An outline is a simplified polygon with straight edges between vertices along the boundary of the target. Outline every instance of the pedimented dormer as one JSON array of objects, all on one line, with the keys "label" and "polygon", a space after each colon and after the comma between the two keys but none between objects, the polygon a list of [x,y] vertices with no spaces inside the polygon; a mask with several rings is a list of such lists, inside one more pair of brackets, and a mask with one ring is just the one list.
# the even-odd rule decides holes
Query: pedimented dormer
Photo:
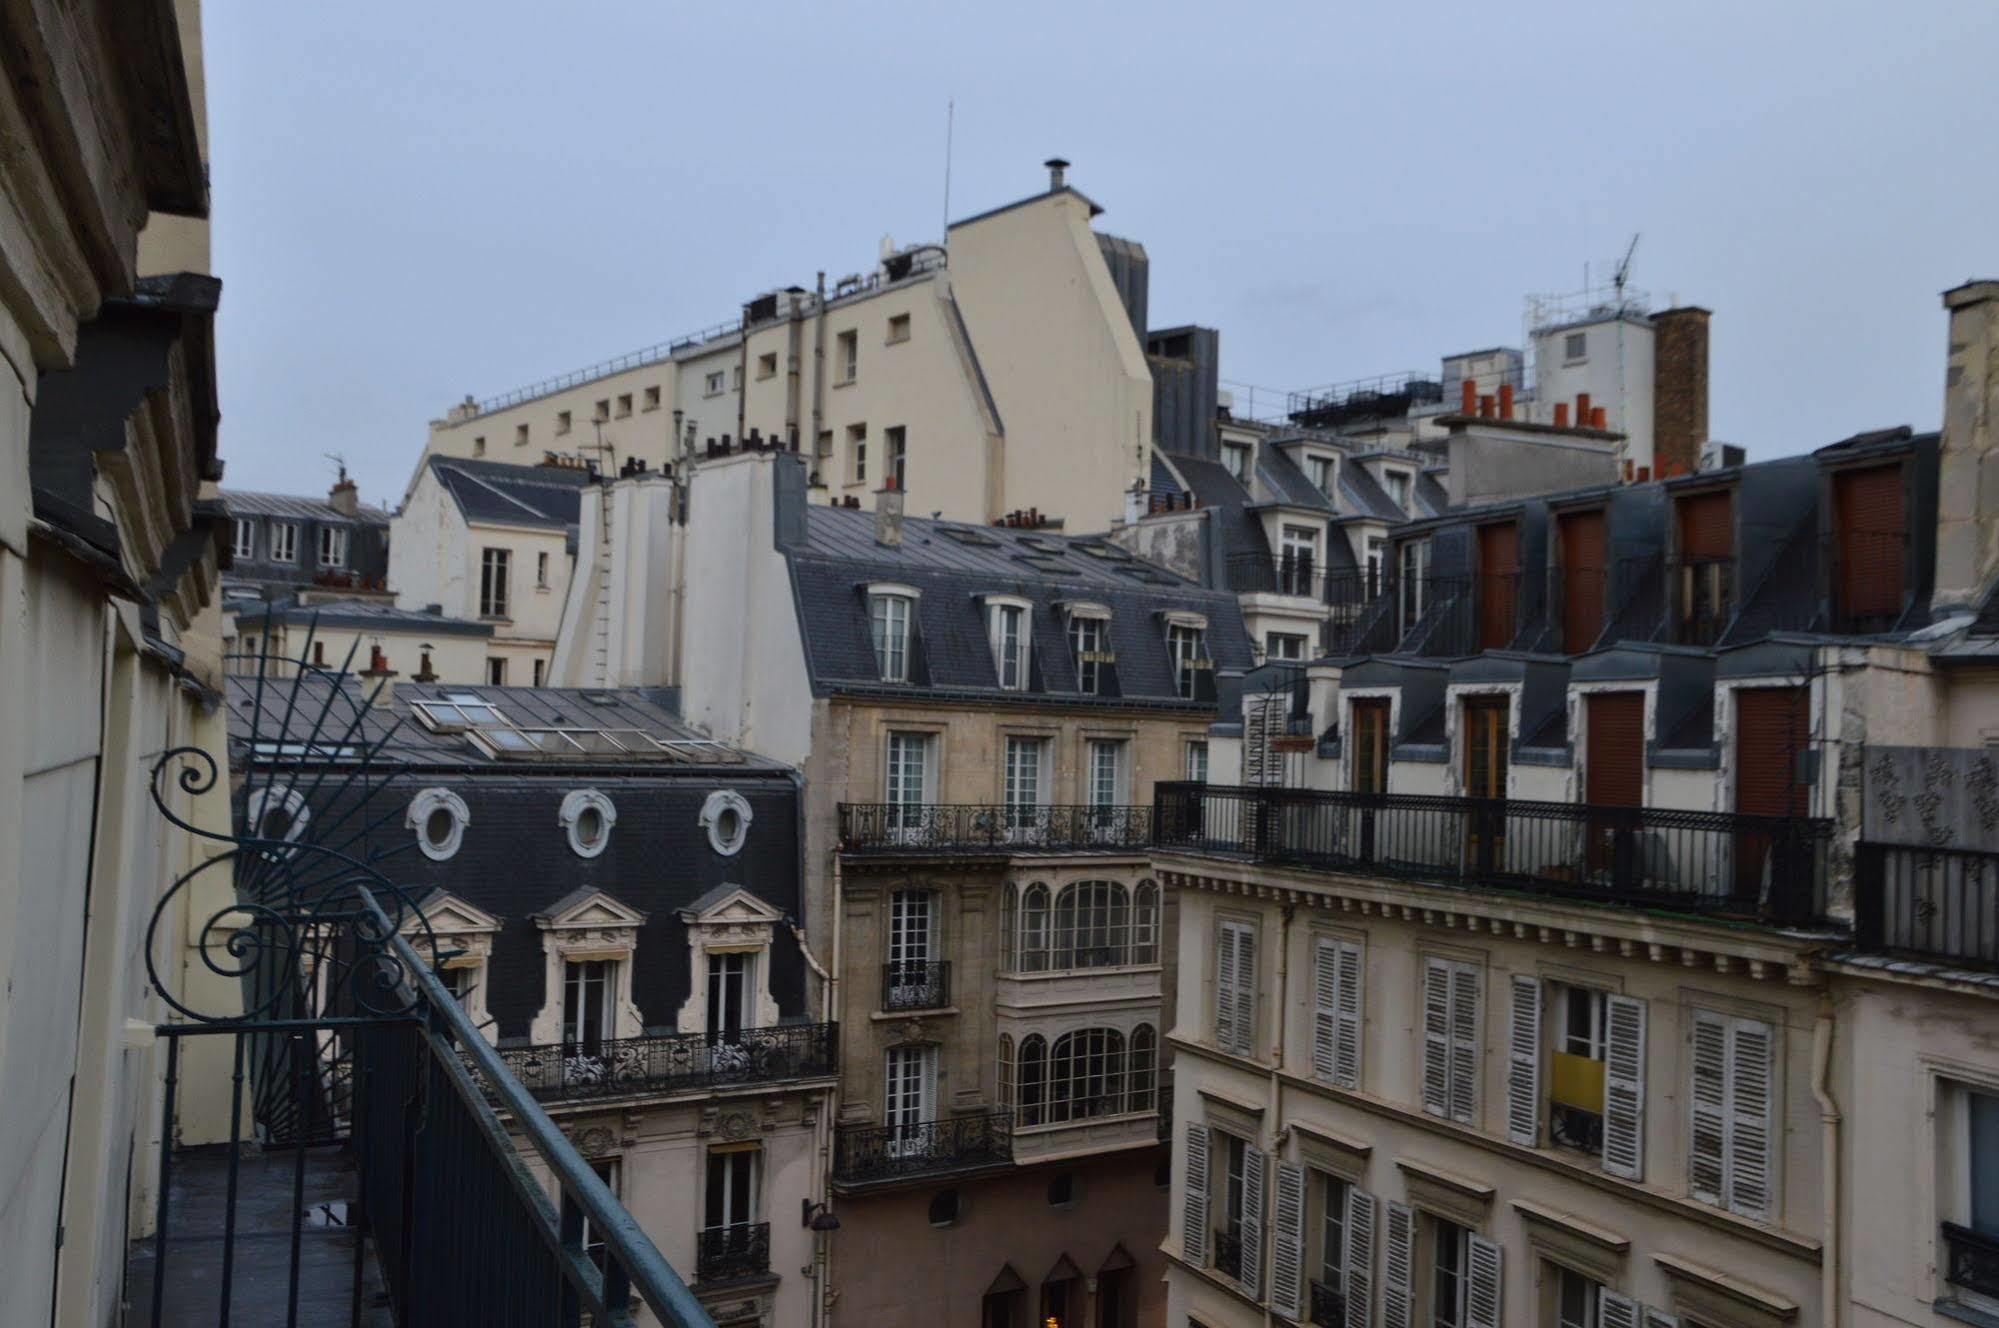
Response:
[{"label": "pedimented dormer", "polygon": [[701,895],[677,914],[687,929],[692,975],[688,999],[677,1015],[677,1028],[682,1032],[730,1033],[732,1027],[770,1027],[778,1021],[779,1011],[770,993],[770,954],[774,928],[784,922],[784,913],[739,884],[723,883]]},{"label": "pedimented dormer", "polygon": [[425,961],[433,963],[441,981],[457,996],[469,1019],[491,1040],[497,1037],[496,1024],[487,1011],[487,981],[494,939],[504,920],[438,887],[416,901],[414,910],[398,929]]},{"label": "pedimented dormer", "polygon": [[[591,1009],[598,1009],[596,991],[603,988],[603,1037],[634,1038],[643,1031],[643,1019],[632,999],[632,976],[639,931],[648,916],[599,888],[583,887],[563,897],[532,917],[542,934],[545,963],[544,1001],[532,1024],[530,1038],[538,1046],[564,1040],[566,1016],[572,1024],[581,1017],[575,1009],[564,1011],[571,966],[589,966]],[[594,1017],[587,1022],[592,1029],[599,1027]],[[572,1007],[575,1003],[574,992],[568,992]]]}]

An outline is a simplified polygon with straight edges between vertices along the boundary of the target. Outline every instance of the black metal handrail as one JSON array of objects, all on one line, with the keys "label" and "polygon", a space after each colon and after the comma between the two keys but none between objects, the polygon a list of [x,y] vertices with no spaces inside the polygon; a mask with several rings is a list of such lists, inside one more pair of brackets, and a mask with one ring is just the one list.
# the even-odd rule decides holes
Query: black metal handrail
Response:
[{"label": "black metal handrail", "polygon": [[989,1112],[924,1123],[842,1128],[836,1138],[834,1179],[843,1184],[859,1184],[973,1168],[1006,1165],[1012,1162],[1012,1118],[1007,1112]]},{"label": "black metal handrail", "polygon": [[608,1040],[589,1046],[546,1044],[498,1049],[497,1056],[529,1092],[543,1100],[659,1093],[833,1075],[837,1070],[837,1024],[779,1025],[724,1033],[691,1033]]},{"label": "black metal handrail", "polygon": [[1346,1321],[1346,1304],[1344,1296],[1339,1290],[1315,1280],[1309,1283],[1309,1321],[1318,1328],[1344,1328]]},{"label": "black metal handrail", "polygon": [[1242,1244],[1240,1235],[1218,1230],[1214,1235],[1214,1251],[1213,1268],[1229,1277],[1240,1281],[1242,1277]]},{"label": "black metal handrail", "polygon": [[1157,785],[1154,823],[1156,847],[1332,870],[1351,871],[1758,918],[1784,926],[1816,925],[1825,920],[1827,868],[1833,826],[1831,820],[1517,800],[1217,786],[1176,782]]},{"label": "black metal handrail", "polygon": [[1919,955],[1963,963],[1999,966],[1999,854],[1973,850],[1862,842],[1855,849],[1855,939],[1863,948]]},{"label": "black metal handrail", "polygon": [[948,1007],[951,999],[950,966],[948,961],[900,960],[883,964],[882,1010],[889,1011],[938,1009]]},{"label": "black metal handrail", "polygon": [[1110,851],[1146,848],[1150,843],[1152,807],[1124,804],[1008,806],[985,804],[944,804],[842,803],[839,807],[839,836],[842,853],[1006,853]]},{"label": "black metal handrail", "polygon": [[1950,1222],[1943,1222],[1940,1231],[1946,1248],[1945,1281],[1951,1285],[1985,1296],[1999,1297],[1999,1238]]},{"label": "black metal handrail", "polygon": [[768,1222],[730,1224],[706,1227],[697,1234],[696,1274],[699,1281],[705,1283],[763,1276],[770,1271],[770,1228]]}]

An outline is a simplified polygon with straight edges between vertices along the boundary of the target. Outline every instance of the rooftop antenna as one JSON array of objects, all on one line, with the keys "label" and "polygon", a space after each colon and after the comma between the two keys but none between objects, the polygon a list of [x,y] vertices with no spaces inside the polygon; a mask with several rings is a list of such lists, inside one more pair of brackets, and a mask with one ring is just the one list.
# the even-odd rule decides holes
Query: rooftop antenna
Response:
[{"label": "rooftop antenna", "polygon": [[325,458],[332,461],[336,464],[338,481],[345,482],[347,478],[347,470],[343,454],[335,452],[322,453]]},{"label": "rooftop antenna", "polygon": [[1642,233],[1635,233],[1622,259],[1616,267],[1613,277],[1613,283],[1619,308],[1623,308],[1625,291],[1629,274]]},{"label": "rooftop antenna", "polygon": [[951,173],[955,110],[955,98],[947,99],[947,135],[944,171],[943,208],[943,221],[942,242],[948,250],[950,179]]}]

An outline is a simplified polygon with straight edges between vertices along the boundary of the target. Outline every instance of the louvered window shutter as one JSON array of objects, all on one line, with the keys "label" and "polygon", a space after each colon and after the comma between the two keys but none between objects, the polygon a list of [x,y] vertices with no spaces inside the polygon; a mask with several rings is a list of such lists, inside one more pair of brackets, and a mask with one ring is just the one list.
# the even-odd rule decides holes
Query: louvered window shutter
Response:
[{"label": "louvered window shutter", "polygon": [[1727,1020],[1697,1009],[1693,1014],[1691,1030],[1689,1102],[1690,1133],[1689,1148],[1689,1189],[1695,1199],[1715,1205],[1724,1204],[1727,1121]]},{"label": "louvered window shutter", "polygon": [[1208,1132],[1204,1123],[1194,1122],[1187,1125],[1185,1134],[1184,1196],[1183,1205],[1183,1258],[1194,1267],[1205,1267],[1207,1263],[1208,1199]]},{"label": "louvered window shutter", "polygon": [[1313,1040],[1313,1073],[1326,1081],[1337,1081],[1339,1040],[1339,943],[1322,939],[1315,944],[1313,979],[1314,1005]]},{"label": "louvered window shutter", "polygon": [[1304,1273],[1304,1241],[1307,1177],[1305,1169],[1295,1164],[1281,1161],[1275,1164],[1275,1196],[1273,1230],[1273,1257],[1271,1275],[1271,1308],[1275,1313],[1294,1320],[1301,1317]]},{"label": "louvered window shutter", "polygon": [[1640,1328],[1638,1304],[1627,1296],[1604,1288],[1599,1293],[1597,1316],[1595,1328]]},{"label": "louvered window shutter", "polygon": [[1235,1046],[1235,1024],[1236,942],[1239,928],[1236,923],[1222,922],[1218,928],[1216,978],[1215,1035],[1217,1047],[1231,1052]]},{"label": "louvered window shutter", "polygon": [[1644,1001],[1614,994],[1606,997],[1606,1047],[1603,1164],[1607,1173],[1635,1180],[1643,1180],[1646,1031],[1646,1006]]},{"label": "louvered window shutter", "polygon": [[1414,1211],[1404,1205],[1391,1201],[1386,1204],[1386,1223],[1383,1280],[1384,1328],[1410,1328],[1413,1290]]},{"label": "louvered window shutter", "polygon": [[1345,1328],[1370,1328],[1374,1235],[1377,1207],[1375,1197],[1351,1186],[1347,1195],[1343,1261],[1343,1286],[1345,1297]]},{"label": "louvered window shutter", "polygon": [[1361,1067],[1362,1007],[1362,959],[1360,946],[1349,942],[1340,942],[1336,949],[1337,976],[1336,987],[1337,1021],[1333,1079],[1339,1086],[1356,1090],[1360,1088]]},{"label": "louvered window shutter", "polygon": [[1503,1250],[1497,1243],[1476,1234],[1471,1234],[1468,1239],[1468,1283],[1466,1297],[1466,1328],[1501,1328],[1503,1301]]},{"label": "louvered window shutter", "polygon": [[1739,1019],[1732,1022],[1728,1069],[1729,1108],[1727,1166],[1729,1209],[1746,1216],[1768,1220],[1773,1211],[1772,1166],[1774,1088],[1772,1058],[1773,1030],[1763,1022]]},{"label": "louvered window shutter", "polygon": [[1257,978],[1254,928],[1238,923],[1235,972],[1235,1042],[1232,1050],[1245,1056],[1255,1054]]},{"label": "louvered window shutter", "polygon": [[1680,1328],[1680,1319],[1654,1307],[1645,1307],[1643,1311],[1643,1328]]},{"label": "louvered window shutter", "polygon": [[1241,1282],[1253,1300],[1260,1297],[1262,1266],[1265,1175],[1265,1154],[1257,1148],[1246,1148],[1244,1152],[1244,1168],[1242,1194],[1243,1210],[1239,1215],[1241,1235]]},{"label": "louvered window shutter", "polygon": [[1424,994],[1423,1029],[1424,1042],[1422,1060],[1420,1101],[1423,1110],[1437,1116],[1447,1116],[1449,1107],[1450,1021],[1450,966],[1444,961],[1431,959],[1426,961]]},{"label": "louvered window shutter", "polygon": [[1479,1061],[1478,1032],[1480,1024],[1478,978],[1476,970],[1467,965],[1452,965],[1450,1001],[1450,1119],[1468,1126],[1476,1122]]},{"label": "louvered window shutter", "polygon": [[1539,978],[1516,974],[1512,979],[1512,1005],[1509,1026],[1509,1057],[1506,1118],[1508,1141],[1531,1147],[1537,1146],[1541,1093],[1541,1052],[1542,990]]}]

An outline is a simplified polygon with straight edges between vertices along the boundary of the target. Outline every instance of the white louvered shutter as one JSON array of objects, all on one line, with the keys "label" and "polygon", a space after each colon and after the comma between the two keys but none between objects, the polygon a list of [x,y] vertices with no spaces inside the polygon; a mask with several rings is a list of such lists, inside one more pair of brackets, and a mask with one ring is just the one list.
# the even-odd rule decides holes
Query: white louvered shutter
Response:
[{"label": "white louvered shutter", "polygon": [[1643,1180],[1646,1035],[1646,1004],[1641,1000],[1612,994],[1606,998],[1606,1067],[1603,1160],[1605,1172],[1634,1180]]},{"label": "white louvered shutter", "polygon": [[1386,1204],[1386,1223],[1382,1296],[1384,1308],[1383,1328],[1410,1328],[1413,1294],[1414,1214],[1410,1207],[1391,1201]]},{"label": "white louvered shutter", "polygon": [[1650,1306],[1643,1308],[1643,1328],[1680,1328],[1680,1319],[1661,1310]]},{"label": "white louvered shutter", "polygon": [[1689,1109],[1690,1129],[1688,1166],[1690,1191],[1695,1199],[1719,1206],[1725,1202],[1727,1118],[1727,1070],[1728,1026],[1725,1018],[1695,1009],[1692,1013],[1690,1036]]},{"label": "white louvered shutter", "polygon": [[1450,1001],[1450,1119],[1468,1125],[1476,1123],[1477,1111],[1479,1064],[1478,1034],[1480,1025],[1478,972],[1468,965],[1452,965]]},{"label": "white louvered shutter", "polygon": [[1542,987],[1538,978],[1516,974],[1511,980],[1512,1000],[1509,1024],[1509,1057],[1506,1112],[1507,1137],[1511,1142],[1531,1147],[1538,1146],[1541,1091],[1542,1034]]},{"label": "white louvered shutter", "polygon": [[1194,1122],[1187,1125],[1185,1133],[1185,1151],[1183,1209],[1183,1258],[1194,1267],[1205,1267],[1207,1262],[1208,1198],[1208,1133],[1204,1123]]},{"label": "white louvered shutter", "polygon": [[1225,921],[1219,925],[1217,936],[1215,1035],[1217,1047],[1233,1052],[1236,1040],[1235,1027],[1236,943],[1240,928],[1238,924]]},{"label": "white louvered shutter", "polygon": [[1599,1293],[1597,1317],[1594,1328],[1640,1328],[1638,1303],[1628,1297],[1604,1288]]},{"label": "white louvered shutter", "polygon": [[1345,1300],[1345,1328],[1370,1328],[1374,1235],[1377,1207],[1375,1197],[1351,1186],[1347,1192],[1343,1281]]},{"label": "white louvered shutter", "polygon": [[1466,1328],[1501,1328],[1503,1316],[1503,1250],[1498,1244],[1476,1233],[1468,1236],[1468,1281],[1466,1299]]},{"label": "white louvered shutter", "polygon": [[1337,1083],[1339,1039],[1339,990],[1340,944],[1332,940],[1320,939],[1315,943],[1313,975],[1314,1010],[1313,1029],[1313,1074],[1323,1080]]},{"label": "white louvered shutter", "polygon": [[1254,929],[1246,924],[1237,924],[1235,979],[1235,1042],[1232,1050],[1242,1055],[1254,1055],[1255,1046],[1257,981],[1256,970],[1256,942]]},{"label": "white louvered shutter", "polygon": [[1423,1111],[1445,1117],[1449,1110],[1450,1022],[1450,965],[1442,960],[1430,959],[1426,961],[1424,988],[1423,1037],[1420,1100]]},{"label": "white louvered shutter", "polygon": [[1265,1176],[1265,1154],[1259,1149],[1252,1147],[1244,1149],[1243,1210],[1239,1215],[1241,1235],[1241,1282],[1253,1300],[1261,1297]]},{"label": "white louvered shutter", "polygon": [[1767,1023],[1739,1018],[1732,1023],[1728,1065],[1729,1108],[1727,1166],[1728,1208],[1746,1216],[1767,1220],[1773,1213],[1773,1168],[1774,1102],[1773,1031]]},{"label": "white louvered shutter", "polygon": [[1342,941],[1337,947],[1336,962],[1336,1032],[1333,1081],[1342,1087],[1359,1090],[1361,1075],[1361,1044],[1363,1017],[1362,955],[1359,945]]},{"label": "white louvered shutter", "polygon": [[1304,1167],[1281,1161],[1275,1164],[1275,1192],[1270,1302],[1273,1312],[1291,1319],[1299,1319],[1303,1313],[1304,1237],[1306,1218],[1307,1177]]}]

